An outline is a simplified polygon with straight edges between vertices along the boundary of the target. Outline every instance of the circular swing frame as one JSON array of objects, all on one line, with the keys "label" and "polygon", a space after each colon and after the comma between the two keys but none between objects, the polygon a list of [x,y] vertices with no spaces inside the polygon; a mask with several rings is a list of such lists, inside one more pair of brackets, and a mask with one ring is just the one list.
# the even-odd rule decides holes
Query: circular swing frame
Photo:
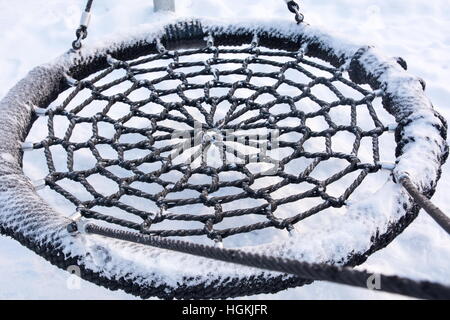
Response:
[{"label": "circular swing frame", "polygon": [[[373,90],[383,89],[383,106],[396,118],[397,162],[389,186],[390,194],[384,196],[395,205],[390,212],[383,212],[381,224],[367,228],[367,240],[339,257],[334,256],[321,263],[355,266],[364,262],[372,253],[385,247],[418,216],[419,208],[397,181],[406,176],[428,197],[433,196],[441,171],[441,167],[449,154],[446,142],[447,122],[435,111],[424,93],[423,81],[406,73],[395,59],[386,58],[373,48],[356,46],[334,38],[309,26],[283,22],[272,23],[256,22],[233,24],[202,20],[186,20],[162,26],[156,31],[135,34],[123,40],[114,40],[95,48],[85,48],[78,52],[71,51],[52,63],[36,68],[10,91],[0,103],[0,198],[0,232],[13,238],[63,270],[77,265],[84,279],[113,290],[120,289],[143,298],[155,296],[162,298],[226,298],[263,293],[275,293],[287,288],[299,286],[313,282],[293,276],[253,269],[162,250],[88,234],[70,234],[66,228],[72,221],[55,211],[36,192],[33,186],[22,170],[22,143],[36,118],[35,107],[46,107],[62,92],[68,88],[66,73],[77,80],[108,67],[107,55],[122,60],[129,60],[158,52],[157,39],[168,50],[204,47],[210,34],[214,36],[215,46],[236,46],[248,43],[257,35],[260,45],[268,48],[295,51],[307,47],[306,55],[321,59],[336,67],[347,64],[350,77],[356,84],[369,84]],[[297,243],[291,242],[242,249],[253,252],[286,254],[289,250],[298,249]],[[364,212],[354,204],[350,220],[357,226]],[[159,271],[179,266],[191,266],[175,277]],[[332,246],[337,239],[331,237],[318,244],[323,247]],[[207,280],[202,282],[202,272],[206,267],[209,272]],[[130,251],[140,259],[130,259]],[[131,262],[134,268],[127,268]]]}]

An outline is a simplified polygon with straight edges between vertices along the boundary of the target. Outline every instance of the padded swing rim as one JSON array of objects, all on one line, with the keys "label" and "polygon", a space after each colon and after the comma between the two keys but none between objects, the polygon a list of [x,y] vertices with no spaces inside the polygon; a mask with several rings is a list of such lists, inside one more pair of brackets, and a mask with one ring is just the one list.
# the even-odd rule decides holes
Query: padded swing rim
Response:
[{"label": "padded swing rim", "polygon": [[[35,119],[31,106],[46,106],[68,87],[64,75],[67,71],[72,77],[79,79],[107,67],[107,53],[118,59],[129,60],[145,54],[157,53],[156,38],[169,50],[206,45],[205,36],[212,32],[216,45],[237,45],[251,42],[256,32],[261,46],[296,51],[308,43],[307,55],[319,58],[337,67],[351,60],[349,71],[352,80],[357,83],[369,83],[374,90],[384,87],[387,91],[383,101],[386,109],[395,116],[399,125],[396,134],[398,163],[394,176],[398,177],[409,172],[408,162],[414,154],[417,140],[425,138],[415,136],[409,129],[412,124],[422,121],[432,133],[429,150],[424,150],[427,165],[421,169],[427,176],[410,176],[422,192],[431,197],[441,174],[441,167],[448,155],[448,148],[445,142],[447,127],[445,120],[433,110],[431,104],[422,91],[410,90],[399,95],[389,91],[393,70],[411,89],[420,86],[420,80],[405,73],[397,63],[378,54],[375,49],[346,44],[345,48],[332,37],[310,27],[286,22],[269,24],[261,22],[229,25],[225,23],[189,19],[164,26],[157,32],[140,34],[131,40],[116,42],[99,49],[84,49],[79,53],[69,52],[53,63],[35,68],[25,79],[18,83],[0,103],[0,199],[5,200],[0,202],[0,232],[13,238],[60,268],[65,269],[74,265],[79,265],[82,278],[101,286],[114,290],[120,289],[143,298],[155,296],[162,298],[227,298],[262,293],[274,293],[287,288],[300,286],[312,282],[304,279],[257,270],[251,275],[233,278],[219,276],[213,281],[193,285],[195,278],[177,286],[161,284],[156,274],[153,279],[143,279],[142,275],[102,270],[92,259],[94,247],[84,248],[83,237],[94,237],[87,235],[70,236],[65,228],[70,221],[53,210],[34,190],[29,180],[22,172],[22,155],[21,145]],[[370,235],[372,244],[366,251],[349,253],[347,261],[327,261],[352,266],[362,264],[372,253],[385,247],[416,218],[419,209],[403,191],[397,195],[399,201],[398,220],[382,230]],[[127,246],[123,242],[110,240],[117,246]],[[160,251],[143,247],[142,250]]]}]

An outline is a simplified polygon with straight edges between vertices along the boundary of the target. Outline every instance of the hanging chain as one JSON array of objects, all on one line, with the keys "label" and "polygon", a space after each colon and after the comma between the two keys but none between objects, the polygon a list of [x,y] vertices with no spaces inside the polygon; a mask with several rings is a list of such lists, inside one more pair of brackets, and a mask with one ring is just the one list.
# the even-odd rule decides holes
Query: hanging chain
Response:
[{"label": "hanging chain", "polygon": [[[76,52],[82,48],[82,40],[86,39],[88,35],[88,28],[90,23],[91,17],[91,10],[94,0],[87,0],[87,4],[85,10],[82,15],[79,28],[76,31],[76,40],[72,42],[72,47]],[[300,11],[300,6],[296,1],[292,0],[284,0],[286,3],[290,11],[295,14],[295,19],[298,24],[302,23],[304,20],[304,15]]]},{"label": "hanging chain", "polygon": [[82,46],[82,40],[86,39],[88,34],[88,28],[91,18],[91,14],[90,12],[92,7],[93,1],[94,0],[88,0],[87,3],[85,10],[82,15],[79,28],[76,31],[76,39],[72,44],[72,48],[76,51],[80,50]]},{"label": "hanging chain", "polygon": [[285,0],[285,1],[287,4],[288,8],[291,12],[295,14],[295,19],[298,24],[302,23],[304,20],[304,16],[301,12],[300,14],[300,7],[298,3],[296,1],[292,0]]}]

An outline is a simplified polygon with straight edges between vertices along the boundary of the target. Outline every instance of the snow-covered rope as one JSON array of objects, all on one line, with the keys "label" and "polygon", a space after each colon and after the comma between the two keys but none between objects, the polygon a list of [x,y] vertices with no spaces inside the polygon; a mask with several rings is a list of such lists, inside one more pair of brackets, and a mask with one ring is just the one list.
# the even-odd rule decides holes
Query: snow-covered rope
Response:
[{"label": "snow-covered rope", "polygon": [[[211,251],[208,246],[204,251],[204,247],[186,243],[181,243],[174,241],[136,234],[131,234],[124,232],[88,225],[85,230],[89,233],[94,233],[105,236],[109,236],[117,239],[152,245],[159,247],[197,255],[201,255],[205,257],[266,269],[300,275],[305,278],[310,279],[324,280],[361,286],[366,286],[368,273],[359,273],[353,270],[349,270],[331,266],[317,265],[304,265],[300,262],[296,261],[284,260],[279,258],[245,254],[240,251],[228,250]],[[412,280],[382,276],[382,280],[387,284],[382,289],[386,291],[400,293],[422,298],[448,298],[450,289],[442,285],[425,282],[416,282]],[[409,190],[420,206],[421,200],[420,193],[416,190],[412,184],[404,183],[405,189]],[[430,207],[437,221],[441,221],[446,226],[445,215]],[[94,0],[90,0],[85,12],[89,13]],[[87,23],[88,19],[83,19],[81,24],[87,28]],[[208,195],[202,195],[206,202],[208,200]],[[118,96],[117,99],[124,99],[124,96]],[[413,193],[417,193],[418,197],[414,197]],[[427,202],[422,200],[425,207]],[[351,276],[355,275],[354,280]],[[79,33],[82,35],[88,33]],[[309,272],[310,276],[306,276]],[[364,278],[366,281],[362,282]]]},{"label": "snow-covered rope", "polygon": [[[87,224],[83,230],[87,233],[94,234],[116,239],[150,246],[207,258],[256,268],[295,275],[308,280],[326,281],[341,284],[364,288],[369,288],[373,274],[366,271],[360,271],[349,268],[323,264],[312,264],[299,261],[285,259],[272,256],[267,256],[240,251],[196,244],[182,241],[158,237],[147,236],[131,232],[116,230],[98,226],[91,224]],[[380,287],[376,290],[392,293],[404,295],[421,299],[450,299],[450,287],[437,283],[425,281],[420,281],[394,276],[379,275],[379,279]]]}]

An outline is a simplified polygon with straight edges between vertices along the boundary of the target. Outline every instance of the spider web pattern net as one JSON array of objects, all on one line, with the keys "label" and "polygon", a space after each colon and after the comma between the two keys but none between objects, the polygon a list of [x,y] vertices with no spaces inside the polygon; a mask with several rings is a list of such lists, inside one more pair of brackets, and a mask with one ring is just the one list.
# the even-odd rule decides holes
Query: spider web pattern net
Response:
[{"label": "spider web pattern net", "polygon": [[[212,44],[205,48],[174,51],[166,50],[131,61],[109,59],[110,67],[77,82],[49,107],[44,118],[47,136],[32,148],[44,154],[48,171],[44,181],[47,186],[71,202],[84,217],[143,233],[167,237],[203,236],[218,242],[227,237],[268,229],[291,231],[300,222],[330,208],[343,208],[350,197],[369,175],[380,170],[380,138],[389,131],[373,105],[378,95],[368,88],[356,85],[347,78],[345,70],[334,67],[320,60],[306,57],[303,53],[266,49],[255,42],[243,47],[216,47]],[[365,116],[365,126],[358,120]]]}]

